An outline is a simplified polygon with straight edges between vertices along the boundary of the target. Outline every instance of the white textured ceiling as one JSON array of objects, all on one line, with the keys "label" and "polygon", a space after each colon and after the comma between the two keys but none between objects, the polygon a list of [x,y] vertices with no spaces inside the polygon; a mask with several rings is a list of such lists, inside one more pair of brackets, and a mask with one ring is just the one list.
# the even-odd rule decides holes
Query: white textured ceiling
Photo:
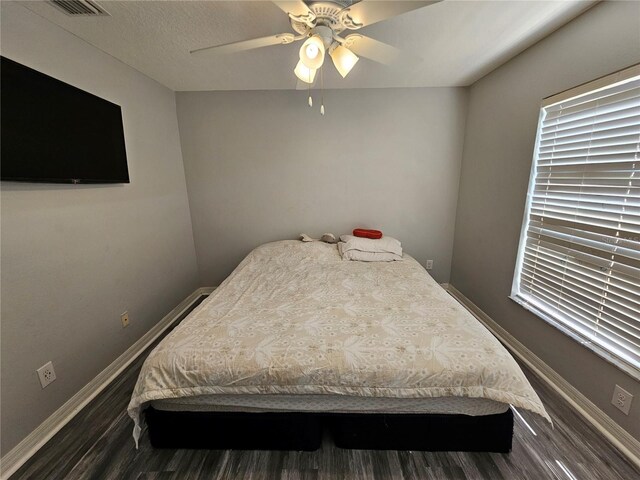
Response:
[{"label": "white textured ceiling", "polygon": [[[191,56],[188,51],[196,48],[291,31],[287,15],[269,1],[97,1],[112,15],[105,17],[69,17],[44,1],[18,3],[176,91],[294,89],[297,82],[292,71],[297,62],[299,44],[280,45],[224,56]],[[359,30],[363,34],[400,48],[407,54],[403,61],[392,68],[362,58],[345,80],[339,76],[329,60],[324,69],[324,88],[428,87],[469,85],[581,13],[595,2],[591,0],[525,1],[444,1]]]}]

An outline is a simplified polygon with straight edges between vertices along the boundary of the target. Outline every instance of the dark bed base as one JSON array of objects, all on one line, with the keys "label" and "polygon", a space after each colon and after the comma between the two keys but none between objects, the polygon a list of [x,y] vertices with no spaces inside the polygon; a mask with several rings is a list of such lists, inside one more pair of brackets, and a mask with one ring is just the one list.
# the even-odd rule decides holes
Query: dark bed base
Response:
[{"label": "dark bed base", "polygon": [[296,450],[313,451],[320,447],[322,436],[322,424],[320,415],[300,413],[184,412],[162,411],[149,407],[146,411],[146,421],[152,446],[159,448],[233,449],[244,450]]},{"label": "dark bed base", "polygon": [[161,411],[149,407],[146,411],[146,419],[151,445],[157,448],[178,448],[264,450],[297,450],[312,451],[320,448],[324,426],[328,429],[337,447],[352,449],[414,450],[425,451],[474,451],[507,453],[511,451],[513,428],[513,415],[511,409],[501,414],[482,416],[423,414],[330,414],[308,413],[255,413],[183,412]]},{"label": "dark bed base", "polygon": [[385,415],[380,414],[368,415],[342,415],[329,418],[329,425],[336,447],[352,449],[394,450],[440,451],[474,451],[507,453],[511,451],[513,428],[513,415],[510,409],[506,413],[483,416],[452,415],[436,414],[423,415],[415,414]]}]

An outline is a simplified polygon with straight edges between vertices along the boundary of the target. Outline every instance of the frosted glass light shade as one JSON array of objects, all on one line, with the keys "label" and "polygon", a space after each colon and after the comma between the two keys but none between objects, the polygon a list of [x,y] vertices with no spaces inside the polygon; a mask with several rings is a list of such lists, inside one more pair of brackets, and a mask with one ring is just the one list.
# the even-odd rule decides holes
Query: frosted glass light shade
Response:
[{"label": "frosted glass light shade", "polygon": [[343,78],[345,78],[360,58],[341,44],[334,49],[329,52],[330,55],[333,61],[334,65]]},{"label": "frosted glass light shade", "polygon": [[300,59],[305,66],[310,69],[317,69],[321,67],[324,61],[325,49],[322,38],[318,35],[313,35],[304,42],[300,49],[299,53]]},{"label": "frosted glass light shade", "polygon": [[316,69],[311,69],[305,66],[301,59],[296,66],[294,70],[295,75],[302,81],[306,83],[312,84],[314,81],[316,73]]}]

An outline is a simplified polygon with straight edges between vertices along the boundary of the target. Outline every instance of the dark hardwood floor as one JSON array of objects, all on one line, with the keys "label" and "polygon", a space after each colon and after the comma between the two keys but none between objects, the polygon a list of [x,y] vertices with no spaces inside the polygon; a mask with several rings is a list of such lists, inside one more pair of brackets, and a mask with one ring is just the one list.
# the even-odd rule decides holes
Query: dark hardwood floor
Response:
[{"label": "dark hardwood floor", "polygon": [[525,372],[541,398],[554,422],[554,428],[535,415],[521,410],[516,411],[513,450],[510,454],[444,452],[342,450],[334,447],[328,437],[320,450],[313,452],[174,450],[153,450],[144,431],[139,450],[135,450],[132,434],[133,425],[125,410],[146,353],[135,362],[12,476],[11,480],[36,479],[126,479],[143,480],[236,479],[292,480],[305,479],[373,479],[377,480],[444,479],[494,479],[625,480],[640,479],[640,473],[600,434],[572,410],[566,402],[524,367]]}]

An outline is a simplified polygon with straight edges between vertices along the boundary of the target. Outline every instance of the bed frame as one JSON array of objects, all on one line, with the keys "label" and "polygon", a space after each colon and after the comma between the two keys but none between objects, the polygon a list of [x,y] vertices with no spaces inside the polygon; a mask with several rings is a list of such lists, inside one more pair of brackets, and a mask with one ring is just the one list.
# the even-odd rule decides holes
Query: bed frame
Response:
[{"label": "bed frame", "polygon": [[156,448],[176,448],[313,451],[320,447],[324,430],[328,430],[337,447],[351,449],[442,451],[467,451],[507,453],[511,451],[513,430],[513,415],[510,408],[505,413],[482,416],[472,416],[453,414],[340,414],[300,412],[265,413],[219,412],[182,412],[157,410],[150,406],[146,411],[146,420],[151,445]]}]

